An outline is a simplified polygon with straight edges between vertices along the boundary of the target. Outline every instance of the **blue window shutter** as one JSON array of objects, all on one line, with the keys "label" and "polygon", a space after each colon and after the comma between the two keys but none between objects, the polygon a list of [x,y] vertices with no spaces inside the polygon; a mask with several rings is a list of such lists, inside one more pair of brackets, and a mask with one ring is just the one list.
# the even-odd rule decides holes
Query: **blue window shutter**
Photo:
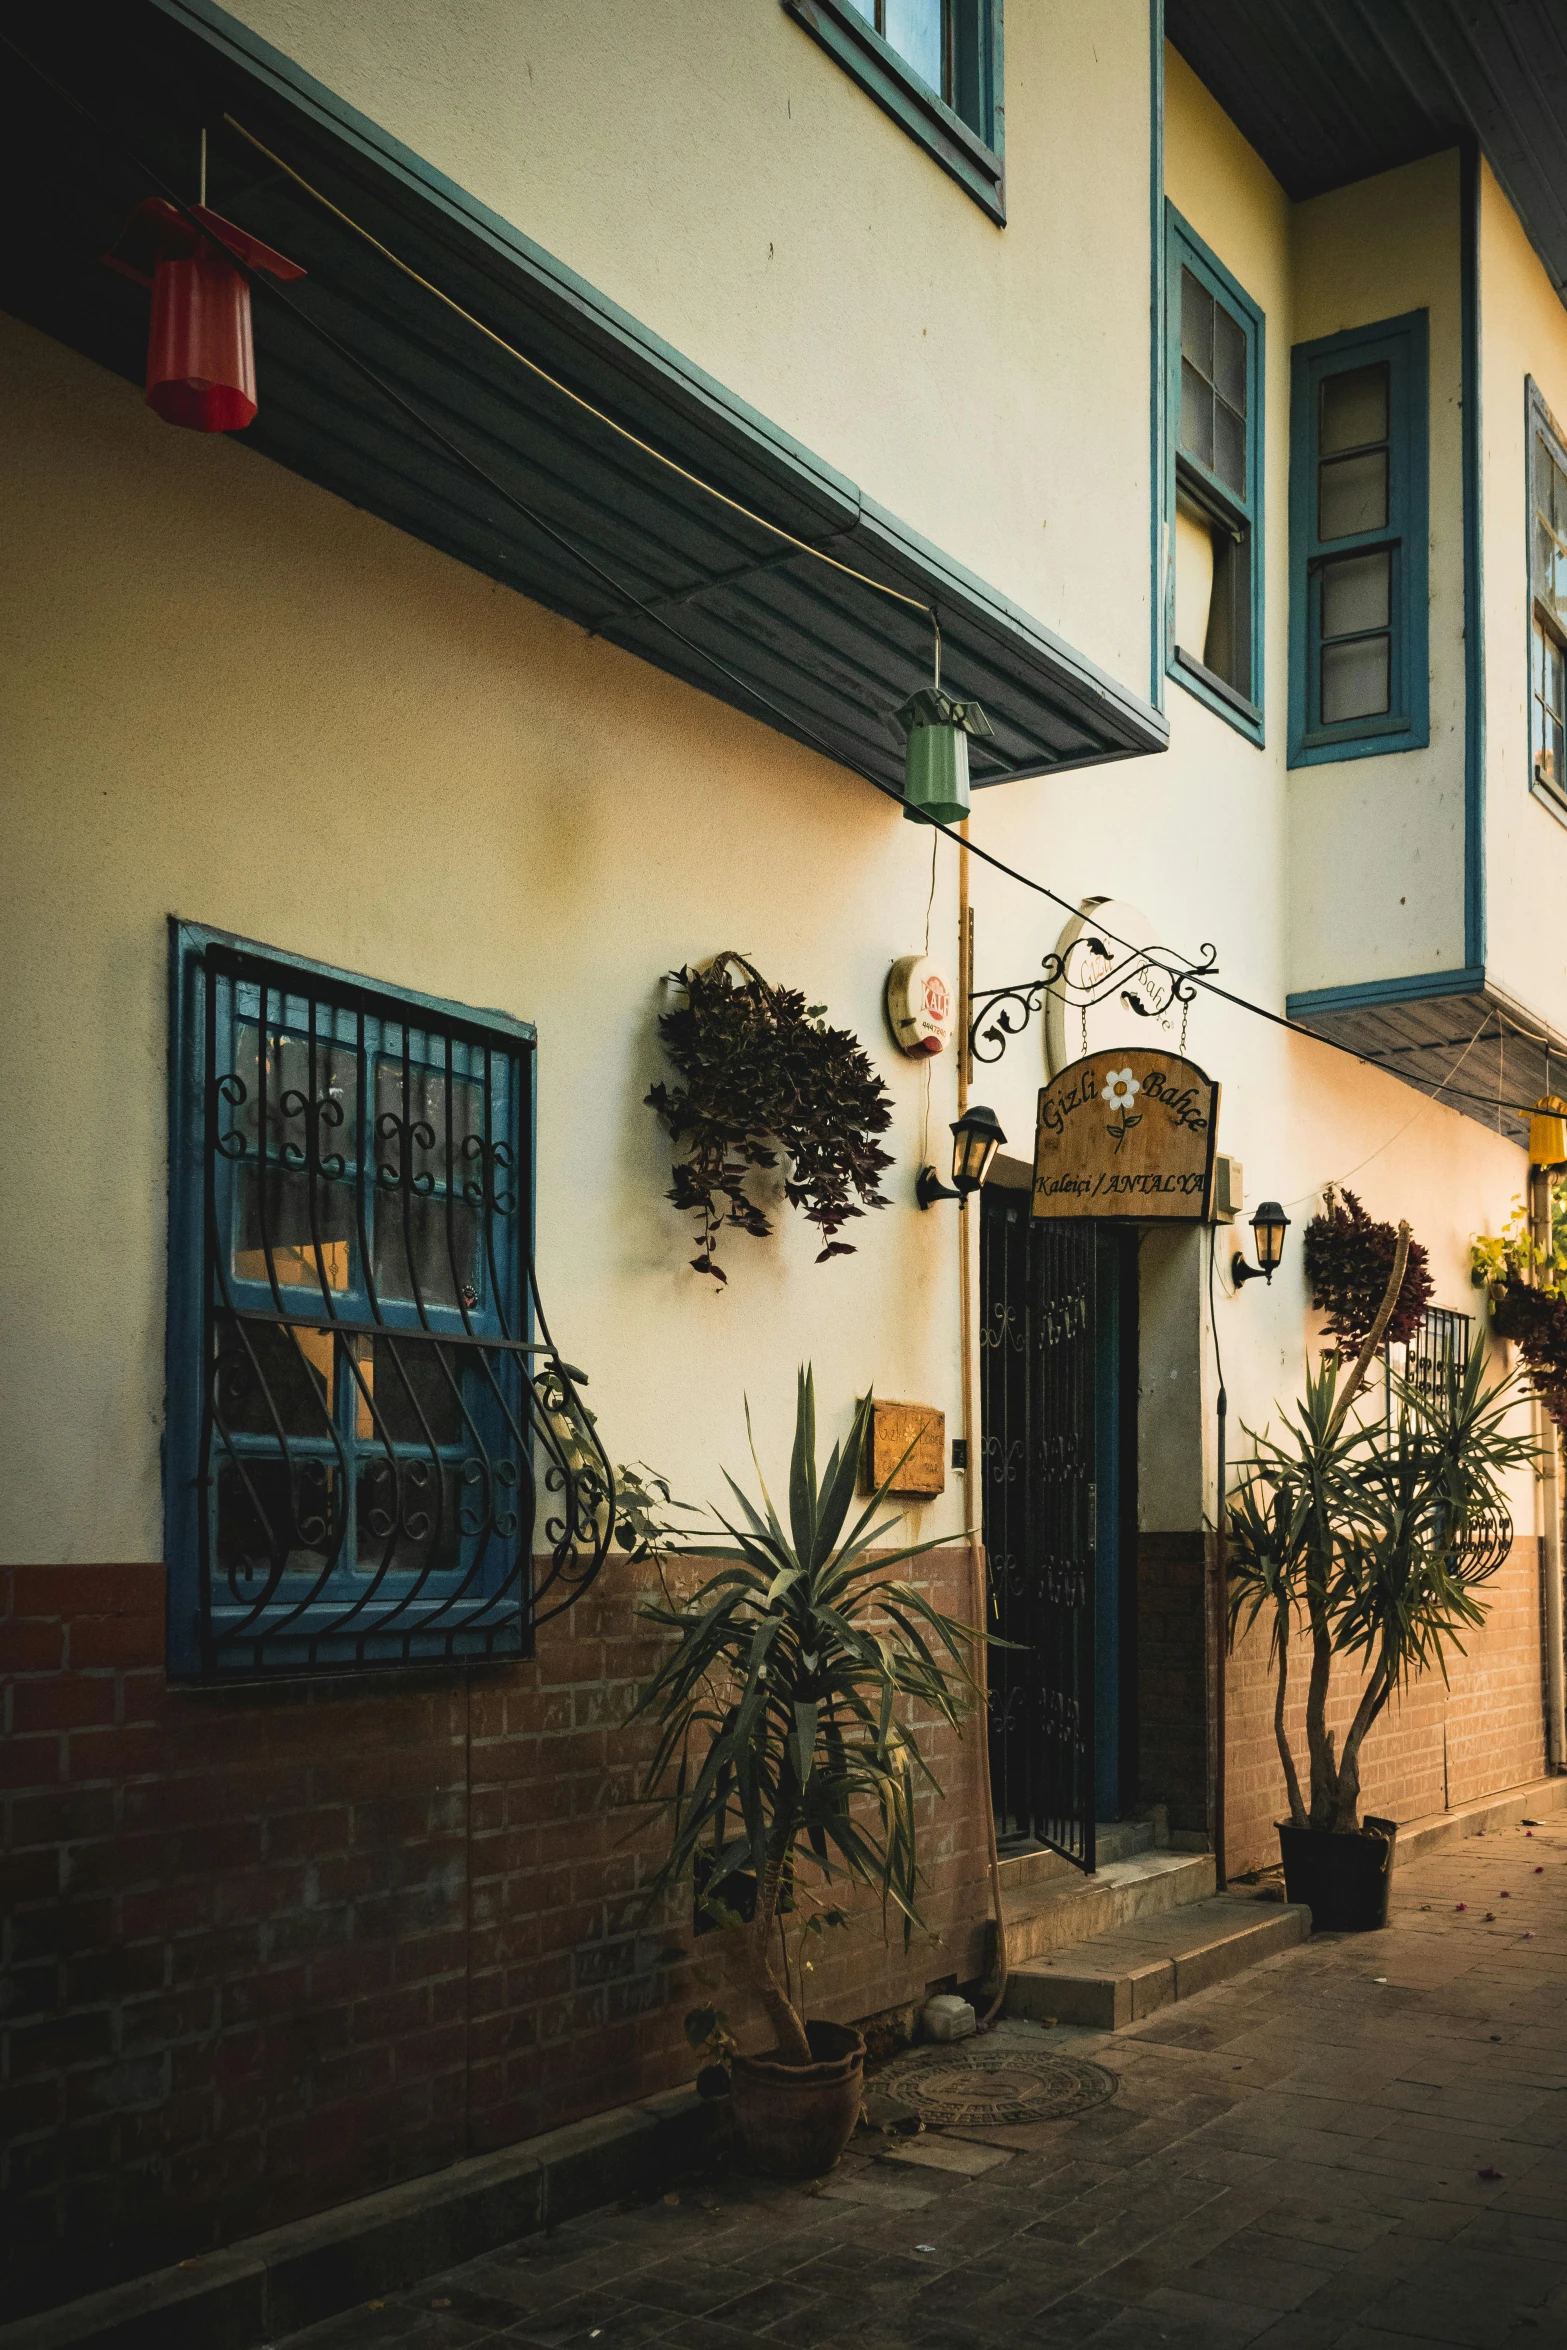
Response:
[{"label": "blue window shutter", "polygon": [[[1428,312],[1422,310],[1297,346],[1292,353],[1290,485],[1290,694],[1289,761],[1291,767],[1422,748],[1429,743],[1429,594],[1428,587],[1429,415]],[[1321,424],[1325,385],[1384,369],[1387,388],[1387,496],[1385,520],[1323,536],[1321,470],[1334,456],[1322,446]],[[1334,719],[1324,699],[1324,642],[1334,619],[1324,600],[1334,566],[1384,558],[1388,567],[1388,708],[1382,713]]]}]

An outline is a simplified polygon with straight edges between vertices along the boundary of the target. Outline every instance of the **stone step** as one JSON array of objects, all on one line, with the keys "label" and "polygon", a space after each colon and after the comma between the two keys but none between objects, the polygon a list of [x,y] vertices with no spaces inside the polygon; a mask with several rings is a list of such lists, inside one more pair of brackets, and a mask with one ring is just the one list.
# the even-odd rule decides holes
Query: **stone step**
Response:
[{"label": "stone step", "polygon": [[[1047,1847],[1037,1846],[1023,1851],[1003,1852],[999,1862],[1003,1892],[1012,1892],[1027,1887],[1059,1884],[1082,1876],[1075,1864]],[[1097,1823],[1095,1830],[1096,1860],[1098,1867],[1168,1843],[1162,1805],[1156,1815],[1130,1820]]]},{"label": "stone step", "polygon": [[1146,2018],[1162,2007],[1222,1981],[1311,1936],[1310,1912],[1306,1908],[1227,1893],[1187,1903],[1158,1915],[1140,1917],[1114,1931],[1043,1953],[1011,1968],[1005,2013],[1037,2021],[1112,2029]]},{"label": "stone step", "polygon": [[1019,1966],[1042,1953],[1102,1936],[1141,1919],[1210,1897],[1216,1884],[1213,1855],[1151,1849],[1106,1864],[1088,1877],[1075,1870],[1067,1877],[1009,1892],[1003,1879],[1003,1900],[1009,1965]]}]

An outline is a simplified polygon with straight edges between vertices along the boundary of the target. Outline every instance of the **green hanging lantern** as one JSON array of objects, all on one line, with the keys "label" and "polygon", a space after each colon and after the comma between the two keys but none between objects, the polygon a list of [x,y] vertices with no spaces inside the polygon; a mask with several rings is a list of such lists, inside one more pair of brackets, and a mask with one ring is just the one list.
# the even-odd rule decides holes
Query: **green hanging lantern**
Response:
[{"label": "green hanging lantern", "polygon": [[958,824],[969,814],[970,804],[968,738],[990,738],[994,731],[979,703],[957,701],[937,686],[917,690],[893,715],[891,722],[905,743],[904,815],[908,820]]}]

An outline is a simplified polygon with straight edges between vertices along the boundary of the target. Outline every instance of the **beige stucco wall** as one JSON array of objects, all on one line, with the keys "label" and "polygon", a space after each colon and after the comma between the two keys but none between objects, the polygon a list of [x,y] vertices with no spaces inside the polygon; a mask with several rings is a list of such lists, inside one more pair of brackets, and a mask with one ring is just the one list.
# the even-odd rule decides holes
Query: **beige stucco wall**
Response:
[{"label": "beige stucco wall", "polygon": [[1529,711],[1529,496],[1524,384],[1531,374],[1560,426],[1567,420],[1567,312],[1488,167],[1482,175],[1480,272],[1486,693],[1485,826],[1488,972],[1505,992],[1562,1031],[1567,1025],[1567,937],[1561,911],[1567,891],[1567,830],[1548,804],[1532,792]]},{"label": "beige stucco wall", "polygon": [[[1139,694],[1148,687],[1149,39],[1146,0],[1034,0],[1008,13],[1005,57],[1008,226],[1000,229],[774,0],[600,0],[566,9],[541,0],[240,0],[240,19],[861,485],[871,497],[989,580]],[[1118,565],[1101,560],[1111,541],[1130,551]]]},{"label": "beige stucco wall", "polygon": [[[880,1024],[887,963],[924,939],[931,841],[833,767],[230,443],[167,430],[127,386],[25,329],[0,323],[0,468],[9,527],[0,585],[7,986],[0,1087],[29,1111],[3,1128],[0,1323],[13,1338],[0,1395],[0,1555],[55,1561],[159,1556],[163,1321],[165,918],[172,911],[350,969],[534,1019],[540,1028],[540,1272],[559,1343],[592,1373],[591,1398],[616,1457],[647,1459],[695,1499],[715,1494],[720,1463],[744,1465],[742,1395],[779,1431],[799,1360],[815,1358],[830,1428],[865,1387],[959,1411],[954,1211],[920,1215],[909,1197],[919,1161],[943,1158],[954,1072],[900,1062]],[[1223,985],[1279,1009],[1292,981],[1292,908],[1314,870],[1296,819],[1326,771],[1284,771],[1288,344],[1345,320],[1297,314],[1288,213],[1277,187],[1175,58],[1170,59],[1169,194],[1268,314],[1267,745],[1259,750],[1172,682],[1168,755],[982,794],[974,838],[1067,902],[1108,893],[1139,905],[1171,946],[1216,945]],[[1516,1148],[1380,1074],[1206,995],[1189,1018],[1186,1049],[1224,1082],[1219,1145],[1245,1162],[1248,1206],[1275,1196],[1295,1221],[1281,1277],[1231,1294],[1228,1231],[1217,1235],[1210,1327],[1205,1233],[1149,1243],[1150,1349],[1144,1368],[1144,1525],[1181,1533],[1211,1509],[1217,1334],[1236,1448],[1296,1390],[1311,1329],[1299,1237],[1326,1180],[1349,1180],[1377,1215],[1406,1215],[1431,1251],[1438,1303],[1469,1309],[1468,1238],[1504,1219],[1523,1172]],[[727,946],[742,948],[860,1033],[895,1092],[893,1207],[856,1228],[857,1256],[816,1269],[807,1232],[729,1245],[730,1291],[716,1297],[686,1269],[690,1238],[662,1198],[669,1153],[641,1096],[661,1065],[653,1028],[659,973]],[[1141,479],[1133,538],[1100,528],[1059,575],[1059,624],[1090,652],[1101,613],[1146,647],[1146,226],[1107,195],[1119,239],[1093,300],[1018,330],[988,401],[1034,401],[1033,360],[1092,408],[1099,355],[1138,351],[1137,424],[1112,501]],[[824,452],[898,505],[870,468],[905,464],[904,434],[802,379],[784,340],[789,303],[758,298],[749,368],[778,378],[759,404],[810,439],[813,399]],[[975,866],[978,984],[1029,977],[1060,934],[1062,906]],[[914,470],[957,527],[981,466],[999,481],[1018,453],[986,409],[984,427]],[[1099,60],[1047,90],[1027,32],[1009,51],[1009,123],[1092,115]],[[976,1086],[1026,1156],[1044,1059],[1038,1022]],[[697,357],[755,397],[724,340],[723,262],[699,213],[688,232],[713,277]],[[1017,271],[1065,268],[1038,209],[1007,247]],[[953,858],[937,850],[932,942],[950,957],[956,934]],[[646,257],[645,300],[625,278],[607,287],[681,340]],[[614,221],[565,255],[606,280]],[[797,29],[768,5],[751,18],[763,56]],[[914,1531],[950,1532],[965,1521],[957,1488]],[[822,314],[805,305],[792,337],[831,353]],[[934,170],[900,134],[877,168]],[[973,530],[1018,533],[1018,497],[1004,518],[975,502]],[[1013,13],[1067,35],[1088,9]],[[382,97],[416,113],[425,94],[392,76]],[[832,70],[824,106],[867,103]],[[340,16],[325,6],[299,27],[302,49]],[[913,258],[900,246],[887,263],[906,300]],[[937,173],[941,201],[996,234]],[[1356,872],[1384,859],[1372,834],[1356,841]],[[1535,1523],[1527,1483],[1514,1496],[1520,1527]],[[829,70],[808,42],[790,70]]]},{"label": "beige stucco wall", "polygon": [[1291,777],[1290,989],[1307,990],[1463,965],[1464,694],[1459,174],[1456,150],[1298,205],[1292,217],[1293,339],[1303,342],[1425,308],[1429,315],[1429,747],[1301,767]]},{"label": "beige stucco wall", "polygon": [[[891,956],[921,946],[930,881],[930,842],[854,778],[230,443],[167,429],[130,387],[29,330],[0,319],[0,504],[8,516],[0,620],[7,651],[0,719],[0,925],[6,965],[0,1096],[20,1108],[1,1129],[0,1558],[159,1558],[164,1315],[166,918],[170,911],[365,974],[532,1019],[539,1025],[539,1246],[542,1286],[558,1344],[591,1374],[590,1398],[617,1458],[646,1458],[695,1500],[717,1494],[719,1461],[745,1466],[744,1393],[778,1454],[798,1361],[814,1358],[831,1431],[866,1387],[957,1411],[955,1223],[911,1202],[927,1106],[936,1157],[954,1111],[952,1061],[930,1073],[900,1057],[881,1023],[881,990]],[[860,1253],[819,1268],[797,1217],[769,1244],[730,1235],[725,1296],[688,1271],[689,1232],[663,1199],[669,1152],[642,1094],[664,1067],[654,1029],[659,974],[727,947],[741,948],[861,1035],[897,1100],[891,1207],[847,1232]],[[934,920],[952,933],[954,873],[943,860]],[[951,1490],[923,1530],[963,1523]]]}]

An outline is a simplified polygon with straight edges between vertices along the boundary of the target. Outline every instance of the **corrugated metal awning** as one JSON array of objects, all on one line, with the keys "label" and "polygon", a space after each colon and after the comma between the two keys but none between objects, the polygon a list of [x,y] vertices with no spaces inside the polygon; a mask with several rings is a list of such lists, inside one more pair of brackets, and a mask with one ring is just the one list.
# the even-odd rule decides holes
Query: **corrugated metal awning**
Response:
[{"label": "corrugated metal awning", "polygon": [[[303,320],[259,290],[254,297],[261,413],[240,441],[630,651],[886,784],[901,785],[902,759],[886,716],[930,674],[931,630],[925,615],[795,548],[638,450],[445,309],[222,126],[230,112],[384,244],[570,390],[768,522],[939,611],[950,690],[985,704],[996,738],[973,749],[978,786],[1163,749],[1164,717],[914,532],[501,220],[203,0],[65,0],[13,37],[126,146],[121,150],[18,65],[0,75],[0,165],[10,183],[0,303],[136,382],[144,370],[147,298],[98,259],[150,188],[128,148],[190,201],[201,125],[211,133],[210,204],[308,268],[290,294]],[[316,321],[508,492],[613,577],[614,586],[515,509],[312,333]]]}]

